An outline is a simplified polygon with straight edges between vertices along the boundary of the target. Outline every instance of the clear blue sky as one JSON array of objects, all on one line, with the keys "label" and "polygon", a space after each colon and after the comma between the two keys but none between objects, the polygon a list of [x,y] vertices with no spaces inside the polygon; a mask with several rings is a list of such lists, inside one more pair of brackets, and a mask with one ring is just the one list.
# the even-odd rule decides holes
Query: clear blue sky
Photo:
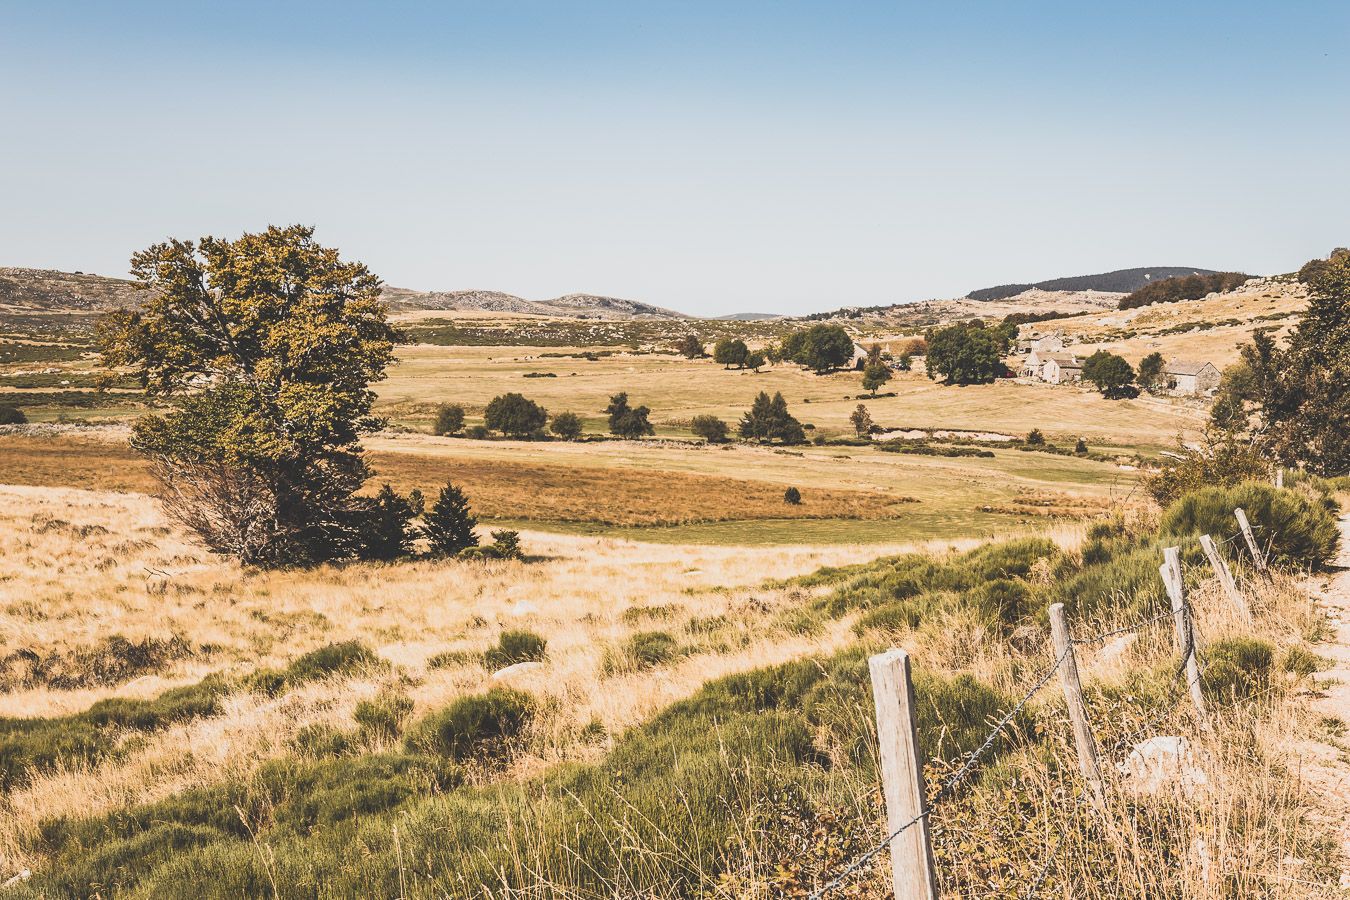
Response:
[{"label": "clear blue sky", "polygon": [[1190,265],[1276,273],[1350,240],[1350,3],[679,2],[545,3],[29,2],[2,0],[0,17],[0,264],[124,274],[131,251],[170,236],[232,235],[272,223],[302,222],[395,285],[427,289],[488,288],[540,299],[576,290],[630,297],[707,315],[749,310],[798,311],[959,295],[977,286],[1142,265]]}]

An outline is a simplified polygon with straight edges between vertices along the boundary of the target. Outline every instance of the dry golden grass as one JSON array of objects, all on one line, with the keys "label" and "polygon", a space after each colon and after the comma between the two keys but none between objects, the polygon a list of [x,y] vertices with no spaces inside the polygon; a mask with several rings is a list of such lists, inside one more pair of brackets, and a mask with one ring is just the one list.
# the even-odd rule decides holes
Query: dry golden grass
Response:
[{"label": "dry golden grass", "polygon": [[[503,628],[528,627],[549,639],[547,667],[515,682],[545,700],[550,713],[537,721],[529,752],[515,763],[519,775],[560,759],[602,750],[582,740],[581,729],[594,720],[615,734],[721,674],[836,648],[851,638],[841,623],[799,633],[775,622],[786,594],[757,588],[766,579],[864,559],[894,548],[858,547],[751,549],[646,545],[623,541],[526,533],[525,546],[540,562],[421,562],[265,573],[249,571],[200,551],[144,497],[53,488],[5,487],[0,489],[0,657],[23,647],[45,653],[85,647],[109,635],[183,637],[200,652],[132,684],[72,691],[31,688],[0,695],[0,716],[68,715],[106,696],[151,696],[171,685],[195,681],[210,671],[249,672],[332,642],[361,639],[395,667],[392,673],[373,672],[351,680],[313,685],[274,700],[239,694],[231,699],[223,716],[180,725],[152,736],[127,758],[91,770],[79,768],[41,776],[0,804],[0,852],[12,862],[30,862],[18,848],[40,819],[63,814],[83,816],[169,795],[176,790],[244,772],[281,753],[300,728],[317,722],[348,723],[354,702],[401,678],[420,712],[491,684],[488,671],[471,662],[434,670],[428,658],[447,650],[482,652]],[[659,670],[605,675],[604,657],[631,633],[664,629],[678,637],[687,654]],[[684,630],[690,618],[726,615],[729,621],[713,642]]]},{"label": "dry golden grass", "polygon": [[[769,367],[759,372],[727,370],[709,360],[689,360],[666,354],[617,355],[596,360],[544,358],[539,355],[569,348],[489,347],[450,347],[417,345],[398,348],[399,362],[378,386],[377,412],[402,423],[426,427],[438,403],[462,403],[475,422],[490,399],[506,391],[517,391],[545,406],[550,412],[573,411],[585,418],[588,430],[604,431],[603,411],[611,394],[625,390],[634,404],[648,405],[659,434],[686,434],[688,422],[696,415],[713,414],[735,423],[759,391],[782,391],[794,415],[828,434],[852,434],[849,417],[864,392],[856,371],[819,376],[790,364]],[[1170,446],[1178,431],[1197,428],[1201,418],[1180,404],[1142,404],[1135,401],[1107,401],[1097,393],[1048,391],[1010,382],[962,387],[941,386],[919,371],[897,374],[883,391],[897,396],[863,400],[877,424],[897,428],[951,428],[1024,434],[1038,427],[1051,439],[1085,437],[1092,443],[1125,446]],[[556,378],[523,378],[527,372],[553,372]]]}]

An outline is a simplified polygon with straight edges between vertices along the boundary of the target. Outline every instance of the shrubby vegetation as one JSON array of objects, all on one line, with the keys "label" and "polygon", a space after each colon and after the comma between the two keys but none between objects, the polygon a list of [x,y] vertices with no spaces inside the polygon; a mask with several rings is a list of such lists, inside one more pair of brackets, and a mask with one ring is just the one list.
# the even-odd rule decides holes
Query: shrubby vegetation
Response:
[{"label": "shrubby vegetation", "polygon": [[1206,274],[1192,274],[1155,281],[1129,294],[1119,301],[1118,308],[1127,309],[1154,304],[1200,299],[1211,293],[1232,291],[1249,281],[1252,276],[1234,272],[1219,272]]},{"label": "shrubby vegetation", "polygon": [[578,414],[568,411],[564,411],[554,415],[550,424],[550,430],[557,436],[565,440],[575,440],[582,435],[583,427],[583,422]]},{"label": "shrubby vegetation", "polygon": [[25,414],[16,407],[8,405],[0,405],[0,425],[7,425],[26,424],[28,420]]},{"label": "shrubby vegetation", "polygon": [[729,432],[728,423],[713,415],[696,415],[691,422],[691,430],[695,435],[704,439],[709,443],[722,443],[727,440]]},{"label": "shrubby vegetation", "polygon": [[1267,554],[1272,565],[1295,569],[1317,569],[1335,557],[1339,534],[1333,501],[1309,489],[1277,489],[1264,482],[1245,482],[1232,487],[1207,487],[1185,494],[1166,509],[1161,526],[1162,534],[1176,537],[1209,534],[1217,541],[1238,537],[1240,531],[1232,510],[1242,507],[1249,518],[1257,540]]},{"label": "shrubby vegetation", "polygon": [[1138,391],[1131,388],[1135,377],[1134,370],[1124,358],[1103,350],[1097,350],[1083,362],[1082,378],[1096,386],[1106,398],[1119,398],[1137,395]]},{"label": "shrubby vegetation", "polygon": [[439,406],[433,428],[433,433],[439,436],[454,435],[461,431],[464,426],[465,415],[463,407],[455,404],[447,404]]}]

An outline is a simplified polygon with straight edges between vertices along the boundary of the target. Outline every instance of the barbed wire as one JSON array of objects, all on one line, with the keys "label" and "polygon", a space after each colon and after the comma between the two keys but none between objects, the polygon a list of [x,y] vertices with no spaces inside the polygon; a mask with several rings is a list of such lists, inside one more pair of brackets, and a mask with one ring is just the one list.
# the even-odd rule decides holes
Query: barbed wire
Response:
[{"label": "barbed wire", "polygon": [[[1112,637],[1137,632],[1181,614],[1185,619],[1185,642],[1181,650],[1181,661],[1172,678],[1173,683],[1183,681],[1189,661],[1193,656],[1197,662],[1195,677],[1184,682],[1185,693],[1203,679],[1203,657],[1197,645],[1197,628],[1191,603],[1185,600],[1178,609],[1170,609],[1148,619],[1081,638],[1071,638],[1064,650],[1049,668],[1042,673],[1009,712],[1003,716],[961,767],[946,780],[921,812],[888,834],[882,841],[860,854],[834,878],[808,895],[808,900],[819,900],[837,888],[890,845],[897,837],[928,817],[973,770],[975,765],[1014,718],[1023,710],[1033,697],[1055,674],[1075,647],[1100,643]],[[1176,712],[1174,704],[1113,744],[1109,754],[1129,744]],[[1040,870],[1029,886],[1026,898],[1032,900],[1047,878],[1057,855],[1048,850]],[[1244,538],[1240,531],[1227,538],[1214,541],[1215,548],[1226,547]],[[1181,538],[1179,543],[1199,542],[1198,535]],[[1253,523],[1252,528],[1263,528],[1259,523]]]},{"label": "barbed wire", "polygon": [[986,753],[1000,734],[1059,669],[1071,651],[1071,644],[1060,654],[1049,668],[1041,674],[1017,703],[994,726],[979,747],[971,753],[964,764],[946,780],[921,812],[890,833],[887,837],[860,855],[833,879],[820,888],[808,895],[808,900],[818,900],[841,885],[846,879],[865,865],[908,829],[929,816],[939,803],[943,802],[957,786],[967,777],[981,757]]}]

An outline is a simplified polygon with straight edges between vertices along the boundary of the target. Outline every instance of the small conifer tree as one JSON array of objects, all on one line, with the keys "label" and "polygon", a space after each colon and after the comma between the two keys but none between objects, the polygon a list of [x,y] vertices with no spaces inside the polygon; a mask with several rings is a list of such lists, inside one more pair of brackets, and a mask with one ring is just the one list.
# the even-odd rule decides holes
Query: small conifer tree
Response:
[{"label": "small conifer tree", "polygon": [[449,481],[441,491],[437,500],[425,517],[424,531],[429,542],[432,555],[444,557],[453,556],[468,548],[478,546],[479,541],[474,531],[477,521],[462,490]]}]

